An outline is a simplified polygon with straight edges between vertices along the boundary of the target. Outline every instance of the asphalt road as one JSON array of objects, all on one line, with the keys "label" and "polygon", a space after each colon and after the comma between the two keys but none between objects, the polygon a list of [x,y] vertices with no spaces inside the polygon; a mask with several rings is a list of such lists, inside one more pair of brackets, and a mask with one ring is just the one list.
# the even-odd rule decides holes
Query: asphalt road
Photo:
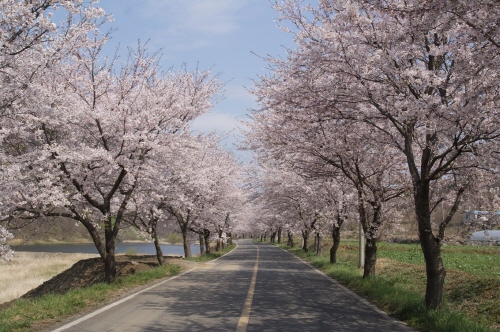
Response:
[{"label": "asphalt road", "polygon": [[53,331],[221,331],[364,331],[413,331],[407,327],[384,314],[354,294],[285,251],[270,245],[253,243],[249,240],[239,240],[237,248],[227,255],[213,262],[207,263],[189,272],[168,280],[65,325]]}]

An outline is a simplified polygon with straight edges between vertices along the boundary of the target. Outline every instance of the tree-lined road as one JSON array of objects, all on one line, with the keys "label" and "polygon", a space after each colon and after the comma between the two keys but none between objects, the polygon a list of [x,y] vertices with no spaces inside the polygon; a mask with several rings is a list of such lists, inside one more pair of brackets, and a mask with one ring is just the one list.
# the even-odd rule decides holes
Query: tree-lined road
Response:
[{"label": "tree-lined road", "polygon": [[227,255],[213,262],[207,263],[189,272],[150,288],[123,302],[85,317],[61,327],[54,331],[250,331],[412,331],[409,328],[380,312],[343,287],[313,269],[285,251],[270,245],[253,243],[249,240],[240,240],[237,248]]}]

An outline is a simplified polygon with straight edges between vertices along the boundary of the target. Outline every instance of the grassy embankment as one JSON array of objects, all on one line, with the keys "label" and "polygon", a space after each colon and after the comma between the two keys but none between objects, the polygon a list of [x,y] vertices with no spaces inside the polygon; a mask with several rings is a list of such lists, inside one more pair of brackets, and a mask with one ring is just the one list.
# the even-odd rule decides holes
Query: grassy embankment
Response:
[{"label": "grassy embankment", "polygon": [[98,283],[86,288],[72,290],[62,295],[52,294],[33,300],[29,300],[19,299],[10,307],[0,312],[0,332],[15,331],[33,331],[60,322],[66,317],[95,308],[120,295],[134,288],[154,280],[174,275],[178,273],[180,269],[178,265],[166,265],[148,270],[138,272],[131,276],[120,278],[113,284]]},{"label": "grassy embankment", "polygon": [[358,247],[356,241],[344,241],[339,248],[337,264],[329,264],[329,247],[325,247],[324,254],[318,257],[313,253],[305,253],[298,247],[291,248],[284,246],[284,248],[305,259],[325,273],[369,300],[394,317],[406,322],[420,331],[455,331],[459,332],[484,331],[500,331],[500,247],[479,247],[449,246],[443,247],[443,258],[447,274],[445,286],[445,304],[442,310],[427,310],[424,304],[425,282],[425,267],[422,253],[419,245],[388,244],[380,242],[378,249],[377,276],[367,279],[362,279],[362,270],[357,268],[358,258]]},{"label": "grassy embankment", "polygon": [[199,256],[195,256],[191,258],[188,258],[187,260],[199,262],[204,262],[216,259],[229,252],[235,248],[237,244],[232,244],[225,247],[225,248],[218,252],[214,250],[211,250],[211,253],[207,255]]},{"label": "grassy embankment", "polygon": [[[57,323],[72,315],[91,310],[120,295],[155,280],[178,274],[180,270],[180,266],[170,264],[144,271],[140,271],[131,276],[120,278],[112,285],[101,283],[85,288],[73,290],[63,295],[48,295],[35,300],[27,300],[21,299],[17,300],[8,308],[0,311],[0,332],[23,331],[34,331]],[[46,254],[46,258],[42,259],[43,254],[37,254],[37,259],[32,259],[30,263],[28,257],[14,265],[24,264],[23,271],[13,272],[12,268],[9,273],[17,273],[16,279],[21,283],[23,278],[30,279],[30,275],[38,275],[43,274],[52,276],[62,271],[80,259],[88,258],[89,254],[79,258],[74,254],[68,254],[66,261],[54,259],[54,254]],[[233,249],[235,244],[221,251],[202,257],[194,257],[189,260],[195,261],[208,261],[219,257]],[[3,274],[5,268],[10,265],[4,264],[1,270]],[[5,276],[0,275],[0,280],[3,281]],[[23,289],[22,293],[28,291]]]},{"label": "grassy embankment", "polygon": [[76,253],[72,254],[60,253],[16,252],[14,257],[8,262],[4,263],[0,262],[0,304],[17,298],[63,271],[69,268],[75,263],[80,260],[95,257],[98,255]]}]

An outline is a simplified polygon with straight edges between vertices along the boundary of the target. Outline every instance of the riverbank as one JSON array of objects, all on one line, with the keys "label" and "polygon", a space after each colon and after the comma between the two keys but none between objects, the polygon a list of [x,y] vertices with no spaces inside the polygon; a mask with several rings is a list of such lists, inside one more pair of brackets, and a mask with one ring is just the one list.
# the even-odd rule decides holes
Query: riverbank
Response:
[{"label": "riverbank", "polygon": [[[46,243],[44,244],[36,244],[15,246],[11,246],[12,249],[17,252],[42,252],[77,253],[98,254],[98,251],[93,243]],[[150,242],[121,242],[116,243],[115,252],[117,254],[148,254],[152,255],[156,254],[156,250],[154,244]],[[160,244],[164,255],[184,256],[184,249],[182,245]],[[198,245],[192,244],[191,247],[191,251],[193,255],[199,254],[200,250]]]},{"label": "riverbank", "polygon": [[8,262],[0,263],[0,304],[19,298],[22,295],[70,267],[77,262],[83,259],[98,257],[94,254],[70,253],[23,252],[16,252],[15,256]]},{"label": "riverbank", "polygon": [[[93,244],[93,242],[87,239],[79,239],[70,241],[52,240],[38,240],[26,241],[18,238],[14,238],[7,241],[10,246],[20,246],[43,245],[66,245],[89,244]],[[125,240],[123,241],[117,241],[117,244],[123,243],[126,244],[141,244],[152,243],[151,241],[137,240]],[[176,245],[181,246],[184,244],[181,242],[177,242],[173,243],[166,241],[159,241],[160,244],[165,245]],[[189,244],[194,245],[199,245],[199,241],[193,241]]]}]

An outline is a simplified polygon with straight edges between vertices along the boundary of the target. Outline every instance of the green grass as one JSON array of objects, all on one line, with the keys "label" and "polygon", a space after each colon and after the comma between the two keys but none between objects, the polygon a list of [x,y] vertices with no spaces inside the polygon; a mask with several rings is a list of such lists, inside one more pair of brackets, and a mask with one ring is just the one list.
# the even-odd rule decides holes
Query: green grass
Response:
[{"label": "green grass", "polygon": [[338,264],[329,264],[328,250],[323,250],[324,255],[318,257],[313,253],[305,253],[299,248],[284,248],[305,259],[325,273],[372,302],[392,316],[404,321],[420,331],[447,331],[451,332],[488,331],[500,331],[500,258],[500,248],[449,246],[443,248],[443,260],[447,270],[447,277],[445,285],[445,306],[439,310],[428,310],[424,304],[425,282],[425,266],[419,245],[394,244],[380,243],[378,251],[377,276],[367,279],[362,279],[362,270],[357,268],[358,258],[358,247],[355,241],[343,241],[338,251]]},{"label": "green grass", "polygon": [[212,260],[218,258],[234,249],[236,246],[236,244],[231,244],[233,245],[229,245],[225,248],[218,252],[216,251],[211,253],[207,255],[207,254],[200,256],[194,256],[190,258],[187,258],[186,260],[198,262],[204,262]]},{"label": "green grass", "polygon": [[[466,272],[482,277],[489,277],[491,278],[500,277],[500,247],[453,246],[446,246],[442,248],[442,257],[446,268],[448,269]],[[393,244],[381,243],[378,246],[378,258],[388,258],[399,261],[414,264],[424,264],[424,258],[419,244]]]},{"label": "green grass", "polygon": [[53,294],[49,295],[33,300],[18,299],[13,305],[0,312],[0,332],[23,331],[34,331],[60,321],[64,318],[98,306],[115,297],[138,286],[154,280],[178,274],[181,266],[168,264],[148,270],[138,272],[134,275],[117,279],[115,283],[110,285],[104,283],[100,283],[84,288],[72,290],[63,295]]},{"label": "green grass", "polygon": [[137,255],[137,249],[135,247],[131,247],[127,249],[125,253],[125,255],[129,256],[133,255]]},{"label": "green grass", "polygon": [[500,247],[474,247],[471,246],[467,247],[443,247],[443,259],[447,268],[459,270],[463,271],[483,277],[500,278]]}]

